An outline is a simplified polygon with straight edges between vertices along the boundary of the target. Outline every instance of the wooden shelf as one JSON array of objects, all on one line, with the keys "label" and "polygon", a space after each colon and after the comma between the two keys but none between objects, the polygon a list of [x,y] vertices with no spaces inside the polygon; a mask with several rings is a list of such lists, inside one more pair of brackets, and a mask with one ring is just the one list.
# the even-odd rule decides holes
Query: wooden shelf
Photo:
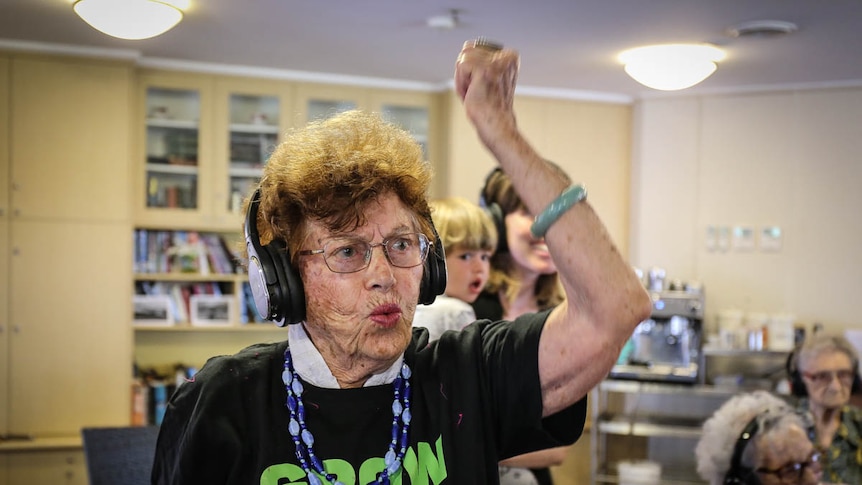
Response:
[{"label": "wooden shelf", "polygon": [[60,436],[56,437],[48,437],[28,438],[0,440],[0,453],[7,452],[29,451],[40,450],[78,450],[82,448],[82,438],[79,436]]},{"label": "wooden shelf", "polygon": [[177,282],[242,282],[247,280],[246,274],[226,273],[205,274],[197,273],[134,273],[134,281],[154,281]]}]

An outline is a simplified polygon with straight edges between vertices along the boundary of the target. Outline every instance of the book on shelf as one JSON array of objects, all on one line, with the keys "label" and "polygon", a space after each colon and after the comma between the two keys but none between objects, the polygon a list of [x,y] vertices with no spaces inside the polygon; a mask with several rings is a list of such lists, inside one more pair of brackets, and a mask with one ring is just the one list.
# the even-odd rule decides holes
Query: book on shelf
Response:
[{"label": "book on shelf", "polygon": [[132,396],[131,423],[136,426],[161,425],[168,402],[175,391],[180,386],[187,380],[193,378],[198,369],[180,364],[174,364],[172,372],[160,372],[153,368],[136,370],[131,389]]},{"label": "book on shelf", "polygon": [[184,323],[189,323],[191,319],[191,296],[196,295],[211,295],[220,296],[225,294],[218,282],[174,282],[141,280],[135,283],[135,296],[162,296],[168,299],[171,313],[171,322]]},{"label": "book on shelf", "polygon": [[217,274],[235,274],[239,267],[236,254],[233,253],[222,235],[215,233],[200,232],[196,231],[135,229],[134,234],[134,269],[136,273],[197,273],[202,275]]}]

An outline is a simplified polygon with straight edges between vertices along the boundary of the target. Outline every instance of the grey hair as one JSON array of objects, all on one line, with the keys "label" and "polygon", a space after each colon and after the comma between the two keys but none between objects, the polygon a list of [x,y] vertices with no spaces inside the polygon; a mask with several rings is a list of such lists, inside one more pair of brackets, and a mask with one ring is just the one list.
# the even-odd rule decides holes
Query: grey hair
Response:
[{"label": "grey hair", "polygon": [[854,367],[853,371],[858,371],[859,356],[855,348],[845,337],[838,335],[825,335],[821,333],[806,339],[798,351],[795,360],[795,365],[794,369],[801,371],[806,362],[823,354],[835,352],[841,352],[848,356]]},{"label": "grey hair", "polygon": [[[752,420],[757,419],[761,436],[776,432],[795,424],[805,429],[806,425],[803,420],[786,401],[765,391],[761,390],[734,396],[728,400],[704,423],[701,436],[695,450],[698,474],[712,485],[721,485],[731,466],[731,462],[736,444],[743,430]],[[758,437],[747,444],[742,456],[741,465],[752,468],[755,458],[752,442],[760,441]]]}]

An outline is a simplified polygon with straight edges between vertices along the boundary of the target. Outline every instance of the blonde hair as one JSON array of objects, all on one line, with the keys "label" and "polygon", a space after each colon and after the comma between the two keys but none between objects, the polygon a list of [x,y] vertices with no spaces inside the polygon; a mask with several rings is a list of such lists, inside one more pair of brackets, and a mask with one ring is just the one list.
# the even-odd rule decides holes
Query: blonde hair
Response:
[{"label": "blonde hair", "polygon": [[[325,120],[313,122],[288,134],[271,155],[265,167],[260,184],[261,199],[257,222],[261,243],[266,244],[275,238],[285,241],[289,248],[301,248],[308,220],[321,221],[332,231],[352,230],[366,223],[364,212],[366,206],[386,194],[393,193],[417,216],[418,229],[433,241],[427,193],[432,175],[430,164],[424,160],[421,147],[408,132],[384,120],[377,114],[354,110],[342,113]],[[291,256],[296,264],[295,251]]]},{"label": "blonde hair", "polygon": [[486,211],[476,204],[463,197],[448,197],[430,201],[432,218],[446,253],[453,251],[457,247],[468,250],[480,250],[493,251],[497,244],[497,232],[492,219]]}]

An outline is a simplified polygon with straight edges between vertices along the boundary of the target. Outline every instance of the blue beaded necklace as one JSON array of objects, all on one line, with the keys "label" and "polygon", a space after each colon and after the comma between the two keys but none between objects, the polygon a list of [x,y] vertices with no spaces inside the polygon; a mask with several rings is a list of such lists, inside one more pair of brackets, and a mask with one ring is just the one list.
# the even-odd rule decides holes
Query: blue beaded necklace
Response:
[{"label": "blue beaded necklace", "polygon": [[[314,437],[306,427],[304,405],[302,400],[303,386],[294,368],[289,347],[284,351],[284,368],[282,377],[287,393],[286,406],[291,414],[288,429],[296,446],[296,455],[301,467],[305,472],[310,485],[322,485],[318,474],[324,477],[331,485],[345,485],[333,475],[325,471],[321,461],[313,451]],[[369,485],[390,485],[390,479],[401,467],[409,443],[408,432],[411,419],[410,404],[410,382],[411,371],[407,363],[403,363],[400,372],[393,383],[394,397],[392,408],[393,414],[391,440],[384,458],[385,467]],[[396,447],[400,447],[396,455]]]}]

